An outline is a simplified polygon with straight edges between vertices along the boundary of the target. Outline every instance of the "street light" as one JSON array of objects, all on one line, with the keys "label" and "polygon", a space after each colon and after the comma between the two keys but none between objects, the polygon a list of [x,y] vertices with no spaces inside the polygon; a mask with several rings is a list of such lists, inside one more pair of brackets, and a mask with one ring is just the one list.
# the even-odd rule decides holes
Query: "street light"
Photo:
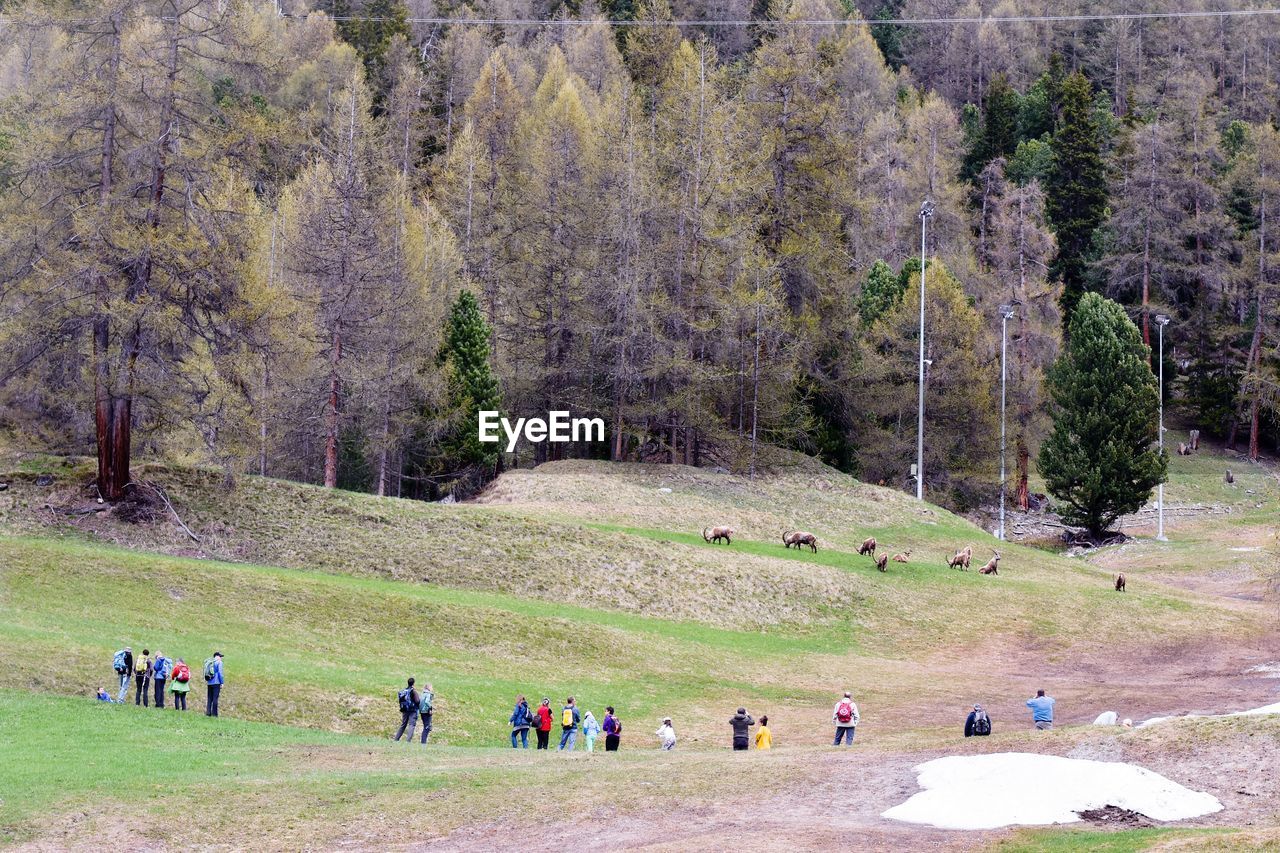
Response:
[{"label": "street light", "polygon": [[999,309],[1002,327],[1001,362],[1001,411],[999,524],[996,538],[1003,541],[1005,536],[1006,470],[1006,402],[1007,368],[1006,364],[1007,348],[1007,322],[1015,316],[1013,305],[1020,304],[1016,301],[1011,305],[1002,305]]},{"label": "street light", "polygon": [[[1159,421],[1158,444],[1162,456],[1164,449],[1163,402],[1163,334],[1165,326],[1169,323],[1170,318],[1164,315],[1156,315],[1155,320],[1159,330]],[[1164,484],[1163,479],[1158,485],[1158,524],[1157,541],[1167,541],[1164,531],[1164,512],[1163,489]]]},{"label": "street light", "polygon": [[919,335],[918,409],[916,481],[916,496],[918,500],[923,500],[923,485],[924,471],[923,462],[924,438],[923,434],[924,424],[925,370],[925,304],[926,222],[934,213],[934,204],[926,199],[922,204],[919,213],[921,224],[921,259],[920,282]]}]

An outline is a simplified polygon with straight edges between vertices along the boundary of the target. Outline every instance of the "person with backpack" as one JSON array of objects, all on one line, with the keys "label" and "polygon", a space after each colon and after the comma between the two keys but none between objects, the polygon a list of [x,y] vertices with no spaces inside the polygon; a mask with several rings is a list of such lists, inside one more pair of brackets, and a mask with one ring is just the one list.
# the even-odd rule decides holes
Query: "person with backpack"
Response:
[{"label": "person with backpack", "polygon": [[606,706],[606,715],[603,722],[602,729],[605,735],[605,752],[618,751],[620,743],[620,737],[622,729],[621,723],[616,714],[613,706]]},{"label": "person with backpack", "polygon": [[677,740],[675,731],[671,717],[664,717],[662,724],[655,733],[660,742],[661,750],[668,751],[674,750]]},{"label": "person with backpack", "polygon": [[152,666],[154,687],[154,704],[157,709],[164,709],[165,683],[169,676],[172,662],[167,659],[160,650],[157,650]]},{"label": "person with backpack", "polygon": [[566,705],[562,706],[561,716],[562,734],[557,751],[574,750],[581,720],[581,715],[575,704],[575,699],[571,696],[566,699]]},{"label": "person with backpack", "polygon": [[133,656],[131,647],[127,646],[117,651],[113,657],[113,669],[119,682],[119,693],[115,703],[123,704],[127,695],[133,664]]},{"label": "person with backpack", "polygon": [[584,740],[584,748],[587,753],[593,753],[594,749],[594,743],[601,730],[600,726],[596,719],[590,710],[587,710],[583,718],[582,729]]},{"label": "person with backpack", "polygon": [[749,729],[756,724],[754,719],[749,715],[744,707],[740,707],[735,714],[729,721],[733,731],[732,740],[732,747],[734,751],[746,751],[749,747]]},{"label": "person with backpack", "polygon": [[975,704],[967,717],[963,734],[967,738],[977,736],[989,736],[992,730],[990,717],[980,704]]},{"label": "person with backpack", "polygon": [[1053,726],[1055,699],[1045,695],[1045,691],[1042,689],[1037,691],[1036,697],[1027,701],[1025,705],[1033,711],[1033,722],[1035,730],[1040,731],[1051,730]]},{"label": "person with backpack", "polygon": [[528,749],[528,732],[535,724],[535,717],[529,708],[524,695],[517,695],[515,706],[509,720],[511,727],[511,745],[513,749],[518,748],[518,740],[522,742],[524,749]]},{"label": "person with backpack", "polygon": [[140,705],[144,707],[149,707],[149,683],[152,673],[152,667],[149,650],[144,648],[142,656],[135,660],[134,669],[134,675],[136,688],[135,693],[135,706]]},{"label": "person with backpack", "polygon": [[421,698],[419,693],[414,687],[415,679],[410,676],[407,680],[407,686],[399,691],[397,695],[399,709],[402,715],[401,723],[392,740],[398,742],[407,730],[408,736],[406,742],[413,742],[414,729],[418,718]]},{"label": "person with backpack", "polygon": [[538,721],[536,731],[538,750],[547,750],[549,746],[549,736],[552,726],[552,713],[550,709],[550,701],[549,697],[544,697],[536,713]]},{"label": "person with backpack", "polygon": [[190,687],[190,671],[183,658],[178,658],[174,665],[169,684],[169,689],[173,696],[173,706],[175,710],[187,711],[187,697]]},{"label": "person with backpack", "polygon": [[833,713],[833,722],[836,727],[834,745],[839,747],[843,738],[848,746],[852,746],[860,719],[859,709],[852,699],[850,691],[845,691],[842,698],[836,703]]},{"label": "person with backpack", "polygon": [[420,695],[419,708],[420,721],[422,727],[421,744],[426,744],[433,727],[433,717],[434,691],[431,683],[427,683]]},{"label": "person with backpack", "polygon": [[760,727],[756,735],[755,742],[757,750],[769,750],[772,746],[772,736],[768,726],[768,715],[762,715],[760,722]]},{"label": "person with backpack", "polygon": [[221,690],[225,682],[223,670],[223,656],[220,651],[216,651],[213,657],[205,661],[203,674],[207,687],[206,716],[217,717],[219,713],[219,702]]}]

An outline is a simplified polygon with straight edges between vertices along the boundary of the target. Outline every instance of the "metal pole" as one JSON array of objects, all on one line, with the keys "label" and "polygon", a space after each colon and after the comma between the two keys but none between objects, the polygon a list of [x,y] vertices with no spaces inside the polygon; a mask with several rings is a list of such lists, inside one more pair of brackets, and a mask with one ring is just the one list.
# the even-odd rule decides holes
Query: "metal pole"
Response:
[{"label": "metal pole", "polygon": [[933,212],[932,204],[927,199],[921,206],[919,215],[921,220],[921,258],[920,281],[918,390],[917,454],[916,473],[916,496],[918,500],[923,500],[923,486],[924,474],[923,461],[924,439],[923,433],[924,425],[925,377],[925,275],[926,253],[926,222]]},{"label": "metal pole", "polygon": [[[1162,455],[1164,450],[1163,403],[1163,330],[1168,321],[1168,317],[1158,316],[1157,321],[1159,332],[1159,410],[1158,443],[1159,449]],[[1159,541],[1167,541],[1164,531],[1164,511],[1163,488],[1164,484],[1163,479],[1158,485],[1158,530],[1156,538]]]},{"label": "metal pole", "polygon": [[1005,540],[1006,462],[1006,395],[1007,373],[1006,361],[1007,351],[1007,323],[1011,312],[1002,309],[1001,380],[1001,425],[1000,448],[1000,467],[999,526],[997,536],[998,540]]}]

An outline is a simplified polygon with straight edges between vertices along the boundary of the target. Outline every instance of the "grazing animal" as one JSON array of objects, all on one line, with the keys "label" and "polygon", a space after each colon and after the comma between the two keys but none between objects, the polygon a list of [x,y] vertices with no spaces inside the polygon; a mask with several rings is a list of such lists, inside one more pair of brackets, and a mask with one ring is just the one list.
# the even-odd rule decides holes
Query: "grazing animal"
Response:
[{"label": "grazing animal", "polygon": [[1200,431],[1197,429],[1193,429],[1189,431],[1189,437],[1190,449],[1193,451],[1198,451],[1198,448],[1200,436]]},{"label": "grazing animal", "polygon": [[1124,573],[1117,573],[1115,580],[1115,590],[1118,592],[1126,592],[1126,578]]},{"label": "grazing animal", "polygon": [[963,549],[955,553],[947,562],[948,568],[961,568],[961,570],[966,570],[970,567],[972,555],[972,545],[966,545]]},{"label": "grazing animal", "polygon": [[869,537],[864,540],[858,551],[859,554],[864,556],[868,555],[874,558],[877,547],[877,543],[875,537]]},{"label": "grazing animal", "polygon": [[788,549],[794,545],[798,549],[806,546],[810,547],[813,553],[817,552],[816,543],[816,537],[812,534],[807,532],[799,531],[789,533],[784,531],[783,537],[784,545]]},{"label": "grazing animal", "polygon": [[726,526],[715,526],[717,527],[704,528],[702,534],[705,541],[718,543],[722,538],[727,544],[731,544],[731,538],[736,532],[732,527]]},{"label": "grazing animal", "polygon": [[897,554],[892,558],[894,562],[903,563],[908,563],[908,558],[912,552],[909,550],[905,551],[905,552]]},{"label": "grazing animal", "polygon": [[1181,456],[1187,456],[1191,455],[1191,448],[1186,444],[1180,442],[1177,449],[1177,454]]},{"label": "grazing animal", "polygon": [[1233,474],[1230,469],[1226,469],[1224,477],[1224,482],[1228,484],[1234,484],[1234,478]]},{"label": "grazing animal", "polygon": [[983,575],[998,575],[998,565],[1001,557],[998,551],[993,551],[993,557],[983,566],[978,569],[979,573]]},{"label": "grazing animal", "polygon": [[879,571],[884,572],[887,570],[887,562],[889,558],[887,553],[882,555],[876,559],[876,567]]}]

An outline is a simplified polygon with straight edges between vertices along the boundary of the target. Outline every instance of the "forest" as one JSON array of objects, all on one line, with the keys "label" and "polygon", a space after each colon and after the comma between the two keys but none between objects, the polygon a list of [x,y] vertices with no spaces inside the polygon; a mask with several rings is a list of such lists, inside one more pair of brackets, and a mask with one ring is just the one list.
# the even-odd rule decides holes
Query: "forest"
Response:
[{"label": "forest", "polygon": [[[1122,304],[1154,351],[1163,333],[1165,413],[1255,459],[1280,441],[1280,14],[1249,4],[1149,3],[1122,17],[1093,0],[875,0],[858,4],[833,0],[580,0],[250,2],[246,0],[0,1],[0,441],[61,454],[96,455],[103,498],[122,497],[133,457],[158,457],[389,495],[435,499],[473,495],[497,470],[567,456],[706,465],[753,473],[762,447],[791,447],[872,482],[914,490],[920,287],[926,300],[926,495],[964,509],[997,494],[1003,305],[1013,307],[1007,324],[1008,494],[1025,509],[1035,459],[1052,423],[1044,380],[1081,296],[1098,292]],[[477,409],[534,417],[556,409],[606,421],[606,443],[523,446],[506,455],[476,441]]]}]

